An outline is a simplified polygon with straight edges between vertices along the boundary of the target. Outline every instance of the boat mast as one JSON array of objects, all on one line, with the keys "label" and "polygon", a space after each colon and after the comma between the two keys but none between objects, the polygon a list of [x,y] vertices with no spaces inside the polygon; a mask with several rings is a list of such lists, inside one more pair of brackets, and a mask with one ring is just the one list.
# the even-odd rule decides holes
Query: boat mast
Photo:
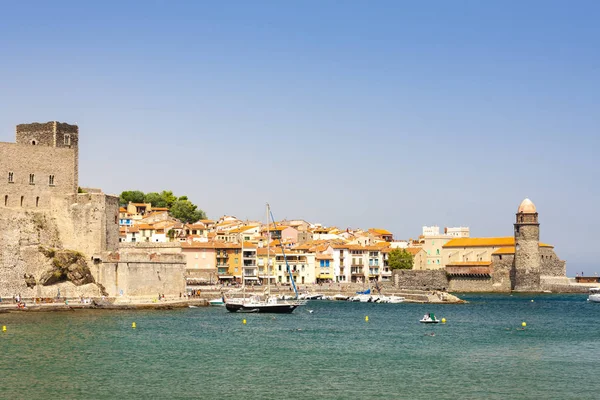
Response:
[{"label": "boat mast", "polygon": [[267,259],[266,263],[267,279],[268,283],[267,288],[268,288],[267,293],[269,297],[270,295],[270,235],[269,218],[269,214],[270,208],[269,203],[266,203],[266,211],[267,217],[266,215],[267,229]]},{"label": "boat mast", "polygon": [[241,243],[241,258],[240,256],[241,264],[241,274],[242,280],[243,296],[245,299],[245,281],[244,268],[243,243],[243,237],[242,233],[240,233]]},{"label": "boat mast", "polygon": [[[280,240],[280,245],[284,259],[289,278],[295,293],[295,297],[297,300],[299,295],[298,293],[292,273],[291,269],[289,265],[282,241],[282,239],[280,235],[279,242]],[[274,227],[277,228],[276,223],[271,210],[269,209],[269,213],[274,224]]]}]

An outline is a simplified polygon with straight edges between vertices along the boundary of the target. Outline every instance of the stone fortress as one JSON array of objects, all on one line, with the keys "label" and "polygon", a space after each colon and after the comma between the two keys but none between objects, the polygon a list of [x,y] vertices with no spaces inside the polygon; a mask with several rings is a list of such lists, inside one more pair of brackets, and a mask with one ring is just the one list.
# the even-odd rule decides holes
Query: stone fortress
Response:
[{"label": "stone fortress", "polygon": [[540,243],[540,226],[536,207],[531,200],[525,198],[519,206],[516,215],[513,237],[472,238],[456,238],[440,244],[443,270],[394,271],[394,284],[399,287],[442,289],[458,292],[508,292],[512,291],[533,292],[549,291],[562,292],[582,291],[582,288],[571,285],[566,275],[566,263],[557,256],[552,245]]},{"label": "stone fortress", "polygon": [[78,158],[79,126],[56,122],[23,124],[16,126],[16,143],[0,142],[0,275],[0,295],[4,298],[19,294],[27,298],[80,297],[98,297],[103,295],[120,298],[154,296],[161,292],[172,296],[185,291],[185,258],[174,244],[167,246],[143,245],[119,247],[118,211],[120,202],[117,196],[107,195],[96,189],[84,189],[79,194]]}]

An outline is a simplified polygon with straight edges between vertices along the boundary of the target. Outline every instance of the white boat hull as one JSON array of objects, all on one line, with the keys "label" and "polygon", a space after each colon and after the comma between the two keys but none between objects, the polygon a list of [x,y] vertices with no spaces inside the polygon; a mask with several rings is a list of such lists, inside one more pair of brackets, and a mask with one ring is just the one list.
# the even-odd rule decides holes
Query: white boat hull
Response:
[{"label": "white boat hull", "polygon": [[209,300],[209,305],[214,306],[225,306],[225,304],[221,298],[217,299]]},{"label": "white boat hull", "polygon": [[596,294],[590,294],[588,298],[588,301],[596,303],[600,303],[600,293]]}]

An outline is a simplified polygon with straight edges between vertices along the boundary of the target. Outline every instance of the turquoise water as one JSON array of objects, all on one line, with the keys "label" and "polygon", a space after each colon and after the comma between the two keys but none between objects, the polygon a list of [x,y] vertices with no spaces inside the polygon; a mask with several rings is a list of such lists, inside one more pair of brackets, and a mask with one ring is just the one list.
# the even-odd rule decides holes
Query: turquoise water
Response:
[{"label": "turquoise water", "polygon": [[[600,304],[588,304],[585,295],[464,295],[471,303],[464,305],[381,304],[314,301],[290,315],[249,314],[229,314],[222,308],[201,308],[166,311],[102,311],[98,310],[50,313],[0,314],[0,325],[7,325],[8,331],[0,335],[0,398],[48,399],[53,398],[84,399],[145,398],[260,399],[344,399],[367,398],[402,399],[503,399],[512,398],[581,399],[596,398],[600,387]],[[434,326],[417,323],[425,312],[433,312],[449,322]],[[527,321],[527,328],[520,330],[522,321]]]}]

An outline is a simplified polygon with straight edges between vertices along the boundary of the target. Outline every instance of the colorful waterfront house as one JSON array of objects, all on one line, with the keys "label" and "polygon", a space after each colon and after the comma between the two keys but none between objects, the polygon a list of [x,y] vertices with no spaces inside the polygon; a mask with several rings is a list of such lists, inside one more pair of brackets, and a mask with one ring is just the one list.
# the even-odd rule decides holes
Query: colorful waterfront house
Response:
[{"label": "colorful waterfront house", "polygon": [[219,279],[240,282],[241,284],[242,270],[242,263],[241,244],[227,243],[220,241],[215,241],[216,261],[216,266],[218,270],[218,275]]},{"label": "colorful waterfront house", "polygon": [[269,249],[266,247],[258,247],[257,250],[257,262],[258,276],[261,283],[265,284],[269,282],[269,279],[272,284],[277,281],[277,276],[275,273],[275,257],[277,250],[273,247]]},{"label": "colorful waterfront house", "polygon": [[333,272],[336,282],[351,282],[351,260],[349,246],[348,244],[331,244],[330,246],[333,259],[333,264],[334,268]]},{"label": "colorful waterfront house", "polygon": [[242,276],[243,282],[247,284],[253,284],[258,283],[259,280],[257,262],[257,249],[256,245],[250,242],[243,242],[243,244],[241,247],[242,266],[241,266],[243,275]]},{"label": "colorful waterfront house", "polygon": [[350,245],[348,247],[350,258],[350,282],[357,283],[361,283],[365,282],[368,278],[369,270],[364,266],[368,266],[367,250],[365,246],[357,245]]},{"label": "colorful waterfront house", "polygon": [[316,269],[316,279],[317,283],[322,282],[328,282],[334,280],[334,262],[333,254],[327,251],[319,252],[315,255],[315,259],[317,264]]},{"label": "colorful waterfront house", "polygon": [[[182,252],[186,257],[186,278],[204,280],[208,282],[216,282],[219,278],[219,271],[217,268],[215,242],[185,242],[181,244]],[[223,272],[224,276],[227,272],[227,267]]]},{"label": "colorful waterfront house", "polygon": [[312,284],[316,282],[315,269],[315,253],[300,253],[294,250],[285,250],[285,258],[281,248],[278,248],[275,256],[275,275],[276,273],[278,283],[290,284],[291,282],[286,265],[286,257],[287,259],[287,263],[290,267],[290,271],[295,280],[296,284]]}]

